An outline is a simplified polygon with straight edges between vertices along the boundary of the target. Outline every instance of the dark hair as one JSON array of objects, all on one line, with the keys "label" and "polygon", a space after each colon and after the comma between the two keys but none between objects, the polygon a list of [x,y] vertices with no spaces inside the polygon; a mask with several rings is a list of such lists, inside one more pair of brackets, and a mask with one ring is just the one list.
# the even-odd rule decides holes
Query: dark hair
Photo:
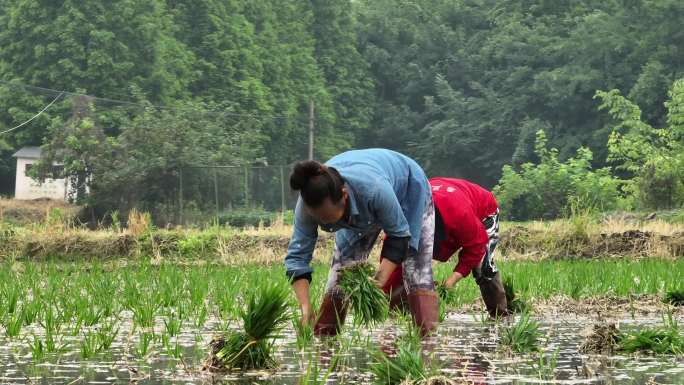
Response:
[{"label": "dark hair", "polygon": [[342,190],[344,182],[340,174],[336,169],[312,160],[297,162],[290,177],[290,185],[293,190],[298,190],[305,204],[310,207],[319,207],[327,197],[334,203],[338,202],[342,197]]}]

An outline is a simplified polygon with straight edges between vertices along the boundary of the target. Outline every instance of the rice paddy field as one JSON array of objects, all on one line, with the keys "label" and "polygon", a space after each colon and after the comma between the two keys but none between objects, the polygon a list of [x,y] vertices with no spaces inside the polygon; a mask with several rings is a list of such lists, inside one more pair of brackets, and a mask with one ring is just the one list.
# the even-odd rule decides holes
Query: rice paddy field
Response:
[{"label": "rice paddy field", "polygon": [[[684,332],[678,322],[684,322],[684,313],[672,300],[684,281],[684,260],[670,258],[573,260],[501,261],[499,267],[505,279],[514,285],[516,299],[526,311],[507,320],[491,321],[485,317],[476,284],[469,277],[447,296],[442,311],[443,322],[435,336],[405,344],[413,334],[406,316],[398,314],[373,327],[361,327],[349,318],[341,337],[319,341],[295,325],[299,312],[280,263],[228,265],[203,261],[161,261],[151,258],[121,259],[105,262],[30,261],[7,258],[0,266],[0,383],[23,384],[132,383],[167,384],[212,383],[241,384],[330,384],[401,383],[398,379],[385,376],[389,364],[396,364],[415,375],[407,383],[438,383],[440,374],[455,383],[519,384],[523,383],[668,384],[684,383]],[[275,362],[272,369],[222,372],[206,371],[213,338],[243,328],[241,315],[248,301],[266,287],[287,289],[285,324],[267,343]],[[587,337],[595,324],[615,324],[621,339],[613,349],[605,340],[596,344],[606,352],[588,352]],[[319,262],[313,280],[313,298],[320,298],[328,267]],[[443,280],[450,272],[449,265],[436,265],[436,277]]]}]

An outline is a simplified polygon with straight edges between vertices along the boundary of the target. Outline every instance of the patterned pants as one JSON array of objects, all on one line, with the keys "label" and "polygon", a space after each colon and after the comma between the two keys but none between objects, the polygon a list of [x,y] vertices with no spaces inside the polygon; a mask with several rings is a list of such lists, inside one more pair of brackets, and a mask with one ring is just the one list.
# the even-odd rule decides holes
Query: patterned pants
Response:
[{"label": "patterned pants", "polygon": [[493,279],[498,271],[494,263],[494,252],[499,240],[499,210],[497,209],[496,213],[490,216],[486,217],[483,221],[489,239],[481,265],[472,271],[473,276],[478,283],[483,280],[489,280]]},{"label": "patterned pants", "polygon": [[[402,264],[404,285],[409,293],[417,289],[423,289],[434,290],[434,284],[432,266],[432,260],[434,239],[435,221],[434,203],[430,200],[423,215],[423,221],[418,251],[410,249],[409,254]],[[342,254],[336,244],[333,253],[332,264],[326,287],[326,293],[332,293],[336,291],[337,273],[340,268],[354,262],[366,260],[380,233],[380,229],[368,232],[361,237],[353,244],[346,248],[345,253]]]}]

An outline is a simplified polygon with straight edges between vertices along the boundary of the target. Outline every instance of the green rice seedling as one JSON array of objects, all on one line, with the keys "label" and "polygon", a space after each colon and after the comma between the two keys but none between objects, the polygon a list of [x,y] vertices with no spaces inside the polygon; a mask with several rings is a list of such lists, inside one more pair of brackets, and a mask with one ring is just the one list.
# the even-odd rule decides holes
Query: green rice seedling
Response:
[{"label": "green rice seedling", "polygon": [[85,360],[88,360],[94,357],[100,350],[100,343],[97,334],[92,332],[88,332],[84,334],[80,344],[80,357]]},{"label": "green rice seedling", "polygon": [[341,289],[355,316],[355,321],[364,326],[372,326],[376,324],[381,323],[387,319],[389,312],[388,298],[378,286],[373,278],[375,271],[374,267],[366,262],[358,262],[342,268],[338,271],[338,284]]},{"label": "green rice seedling", "polygon": [[164,320],[165,330],[168,335],[172,337],[176,336],[180,333],[181,329],[181,320],[172,315],[172,316],[168,317]]},{"label": "green rice seedling", "polygon": [[272,344],[290,317],[288,306],[288,291],[282,286],[270,284],[266,286],[261,286],[258,291],[251,293],[248,298],[246,307],[241,313],[244,330],[239,332],[233,332],[222,338],[215,339],[212,343],[212,356],[208,365],[210,369],[217,370],[251,369],[275,367],[276,363],[272,353]]},{"label": "green rice seedling", "polygon": [[3,325],[5,329],[5,333],[8,338],[15,338],[19,336],[24,322],[24,318],[21,312],[16,312],[15,312],[7,316],[4,321]]},{"label": "green rice seedling", "polygon": [[299,351],[303,350],[312,343],[314,339],[314,335],[313,328],[311,324],[302,325],[298,320],[292,320],[293,329],[295,330],[296,334],[296,344]]},{"label": "green rice seedling", "polygon": [[664,298],[664,302],[670,304],[674,306],[684,306],[684,288],[679,288],[681,289],[673,289],[667,292]]},{"label": "green rice seedling", "polygon": [[59,334],[61,329],[62,323],[61,318],[57,315],[57,311],[53,305],[47,304],[42,315],[42,320],[38,323],[45,329],[47,333]]},{"label": "green rice seedling", "polygon": [[320,352],[314,356],[313,352],[309,352],[308,355],[305,373],[298,380],[298,385],[324,385],[328,383],[328,380],[332,373],[336,371],[339,365],[341,356],[338,352],[334,353],[328,365],[327,371],[320,367]]},{"label": "green rice seedling", "polygon": [[512,281],[508,276],[503,281],[504,288],[509,312],[516,314],[517,313],[524,313],[529,311],[530,307],[527,302],[517,296]]},{"label": "green rice seedling", "polygon": [[559,348],[557,348],[550,356],[544,355],[541,351],[538,355],[538,361],[531,364],[537,373],[539,379],[545,381],[550,381],[555,380],[555,372],[557,367],[558,359]]},{"label": "green rice seedling", "polygon": [[25,302],[22,308],[22,314],[24,318],[24,325],[28,326],[32,324],[37,320],[40,313],[42,309],[42,301],[38,298],[34,298],[33,300]]},{"label": "green rice seedling", "polygon": [[160,306],[153,295],[145,293],[138,300],[131,304],[131,310],[133,313],[134,324],[144,328],[153,326],[156,314]]},{"label": "green rice seedling", "polygon": [[113,322],[106,322],[99,327],[97,331],[97,337],[99,344],[99,349],[104,351],[109,349],[115,340],[119,330],[118,326]]},{"label": "green rice seedling", "polygon": [[175,340],[172,344],[168,339],[164,345],[166,349],[166,352],[168,356],[176,359],[180,359],[182,356],[182,347],[178,341],[179,340]]},{"label": "green rice seedling", "polygon": [[403,342],[399,342],[397,348],[397,353],[395,357],[390,357],[381,351],[377,351],[373,354],[371,363],[369,369],[374,376],[373,383],[381,385],[415,384],[426,380],[433,375],[436,374],[436,370],[428,365],[423,358],[422,350],[411,343]]},{"label": "green rice seedling", "polygon": [[141,359],[146,357],[150,351],[150,349],[153,343],[154,337],[153,333],[147,332],[143,332],[139,334],[139,338],[137,343],[134,349],[134,354],[137,358]]},{"label": "green rice seedling", "polygon": [[34,333],[33,337],[33,341],[28,341],[28,345],[30,349],[32,358],[35,361],[41,361],[45,358],[46,352],[42,340],[40,339]]},{"label": "green rice seedling", "polygon": [[[19,298],[22,297],[21,289],[14,285],[6,285],[2,293],[4,308],[6,314],[13,314],[17,311],[18,303]],[[11,280],[8,282],[12,282]]]},{"label": "green rice seedling", "polygon": [[203,327],[206,322],[208,315],[208,311],[206,305],[202,305],[196,310],[194,326],[199,329]]},{"label": "green rice seedling", "polygon": [[677,323],[670,312],[663,326],[650,328],[648,327],[621,333],[618,344],[618,350],[626,353],[647,352],[658,354],[663,354],[684,355],[684,337]]},{"label": "green rice seedling", "polygon": [[517,322],[512,325],[504,327],[502,333],[501,344],[508,349],[516,353],[525,353],[539,350],[539,339],[541,335],[538,323],[530,318],[529,313],[523,313],[520,317]]}]

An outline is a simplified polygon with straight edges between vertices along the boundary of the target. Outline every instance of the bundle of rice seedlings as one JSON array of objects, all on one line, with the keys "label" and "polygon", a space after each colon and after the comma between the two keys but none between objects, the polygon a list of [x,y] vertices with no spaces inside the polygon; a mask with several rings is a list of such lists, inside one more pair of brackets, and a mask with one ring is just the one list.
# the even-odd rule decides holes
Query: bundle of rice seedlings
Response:
[{"label": "bundle of rice seedlings", "polygon": [[619,351],[628,353],[645,352],[659,354],[663,354],[684,355],[684,337],[679,327],[672,314],[669,314],[669,318],[665,320],[665,325],[660,327],[645,328],[641,328],[637,330],[621,333],[619,340]]},{"label": "bundle of rice seedlings", "polygon": [[674,306],[684,306],[684,288],[679,288],[681,289],[674,289],[667,292],[664,299],[664,302],[670,304]]},{"label": "bundle of rice seedlings", "polygon": [[374,377],[374,383],[380,385],[451,385],[456,383],[445,377],[439,375],[439,367],[432,362],[428,362],[424,359],[421,345],[420,330],[410,321],[407,325],[407,332],[397,339],[397,352],[395,356],[391,357],[379,349],[372,356],[373,361],[369,368]]},{"label": "bundle of rice seedlings", "polygon": [[338,284],[342,291],[348,304],[353,312],[355,317],[355,321],[364,326],[372,326],[386,320],[389,313],[389,306],[388,299],[384,292],[377,285],[373,278],[375,274],[375,270],[373,266],[366,262],[358,262],[341,268],[338,272]]},{"label": "bundle of rice seedlings", "polygon": [[523,313],[515,324],[507,327],[503,330],[501,344],[516,353],[525,353],[539,350],[539,341],[541,334],[539,330],[539,324],[535,321],[531,319],[528,313]]},{"label": "bundle of rice seedlings", "polygon": [[228,371],[236,369],[248,370],[253,369],[275,368],[277,364],[272,354],[273,342],[280,337],[278,334],[290,318],[287,301],[288,292],[284,287],[276,285],[270,285],[261,288],[248,296],[246,308],[241,311],[244,330],[230,332],[225,336],[216,338],[211,342],[212,352],[210,359],[205,368],[216,371]]},{"label": "bundle of rice seedlings", "polygon": [[503,284],[507,302],[507,306],[510,313],[514,314],[527,312],[531,309],[527,302],[517,296],[512,282],[510,278],[505,278]]}]

